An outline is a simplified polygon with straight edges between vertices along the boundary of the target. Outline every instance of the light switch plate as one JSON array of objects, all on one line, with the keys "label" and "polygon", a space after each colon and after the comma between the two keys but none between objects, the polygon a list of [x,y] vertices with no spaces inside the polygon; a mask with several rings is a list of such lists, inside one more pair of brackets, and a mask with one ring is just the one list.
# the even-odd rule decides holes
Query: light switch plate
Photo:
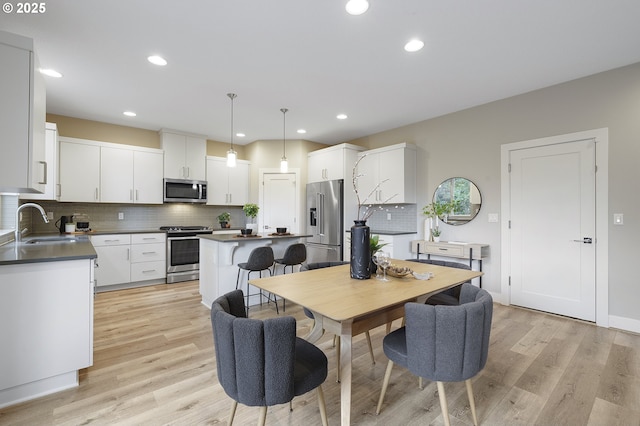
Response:
[{"label": "light switch plate", "polygon": [[613,217],[613,224],[616,225],[623,225],[624,223],[623,214],[614,214]]},{"label": "light switch plate", "polygon": [[496,223],[499,221],[499,217],[497,213],[489,213],[488,216],[488,222],[491,223]]},{"label": "light switch plate", "polygon": [[124,214],[123,212],[119,212],[118,215],[118,220],[124,220]]}]

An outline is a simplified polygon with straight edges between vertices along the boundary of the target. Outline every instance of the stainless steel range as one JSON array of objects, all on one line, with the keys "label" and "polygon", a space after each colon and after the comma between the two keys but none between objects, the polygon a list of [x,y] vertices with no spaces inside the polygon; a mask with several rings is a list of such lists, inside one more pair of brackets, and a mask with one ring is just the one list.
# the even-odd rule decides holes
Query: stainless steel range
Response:
[{"label": "stainless steel range", "polygon": [[208,234],[212,234],[212,230],[205,226],[162,226],[160,229],[167,232],[167,270],[166,283],[173,283],[199,279],[199,240],[198,235]]}]

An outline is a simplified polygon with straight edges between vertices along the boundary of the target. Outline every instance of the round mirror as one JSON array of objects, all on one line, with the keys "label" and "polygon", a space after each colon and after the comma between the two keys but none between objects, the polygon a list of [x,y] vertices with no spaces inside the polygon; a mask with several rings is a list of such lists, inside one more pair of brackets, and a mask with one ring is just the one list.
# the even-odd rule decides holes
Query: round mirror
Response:
[{"label": "round mirror", "polygon": [[439,219],[450,225],[462,225],[472,220],[478,213],[481,207],[481,195],[479,190],[473,182],[465,178],[459,177],[455,177],[446,180],[439,185],[434,194],[433,199],[433,203],[446,204],[450,204],[450,213],[439,215]]}]

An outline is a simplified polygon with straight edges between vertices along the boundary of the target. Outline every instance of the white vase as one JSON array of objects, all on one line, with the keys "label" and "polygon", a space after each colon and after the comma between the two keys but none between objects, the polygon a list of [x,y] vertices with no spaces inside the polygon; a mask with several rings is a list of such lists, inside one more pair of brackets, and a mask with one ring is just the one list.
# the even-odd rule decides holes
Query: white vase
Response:
[{"label": "white vase", "polygon": [[433,239],[434,242],[440,242],[440,236],[434,236]]}]

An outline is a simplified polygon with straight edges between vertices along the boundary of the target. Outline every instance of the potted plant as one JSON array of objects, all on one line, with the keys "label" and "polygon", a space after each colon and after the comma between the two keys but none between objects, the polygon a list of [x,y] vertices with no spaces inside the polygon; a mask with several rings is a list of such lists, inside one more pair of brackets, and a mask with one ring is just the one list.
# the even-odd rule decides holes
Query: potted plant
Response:
[{"label": "potted plant", "polygon": [[229,228],[230,226],[229,222],[231,217],[229,212],[224,212],[217,216],[217,218],[220,224],[221,228]]},{"label": "potted plant", "polygon": [[249,219],[250,217],[250,222],[246,224],[246,228],[254,230],[253,229],[257,228],[257,224],[253,223],[253,220],[257,217],[259,209],[259,205],[251,203],[248,203],[243,206],[243,210],[245,214]]},{"label": "potted plant", "polygon": [[[429,220],[427,229],[427,222],[425,222],[425,239],[432,241],[437,237],[439,242],[441,231],[439,228],[439,218],[445,217],[453,211],[456,206],[456,202],[451,201],[449,202],[434,202],[423,207],[423,213]],[[433,218],[435,218],[435,227],[433,223]]]},{"label": "potted plant", "polygon": [[435,242],[439,242],[440,240],[441,230],[438,228],[440,227],[434,227],[431,231],[431,233],[433,237],[433,241]]}]

